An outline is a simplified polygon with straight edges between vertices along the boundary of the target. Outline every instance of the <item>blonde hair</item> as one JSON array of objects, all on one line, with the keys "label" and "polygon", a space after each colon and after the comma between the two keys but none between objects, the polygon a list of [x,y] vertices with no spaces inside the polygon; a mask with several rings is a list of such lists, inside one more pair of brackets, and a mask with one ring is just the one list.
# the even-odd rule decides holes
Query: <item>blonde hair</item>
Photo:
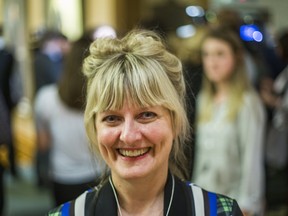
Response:
[{"label": "blonde hair", "polygon": [[188,173],[183,166],[186,162],[184,151],[184,146],[185,141],[189,136],[189,124],[187,119],[184,100],[185,96],[185,87],[182,69],[182,65],[179,59],[167,50],[160,36],[151,31],[143,30],[133,30],[122,39],[112,38],[100,38],[95,40],[90,47],[90,54],[84,61],[83,70],[88,80],[87,93],[87,103],[84,117],[87,134],[96,153],[99,154],[97,139],[97,131],[95,125],[95,119],[98,113],[110,109],[120,109],[123,105],[125,99],[129,99],[136,105],[141,107],[159,105],[167,108],[170,112],[173,130],[175,131],[175,138],[169,160],[170,171],[182,179]]},{"label": "blonde hair", "polygon": [[[245,70],[245,66],[243,50],[243,45],[237,35],[229,29],[221,27],[217,28],[213,28],[208,31],[206,35],[203,39],[202,44],[208,39],[212,38],[217,39],[223,41],[229,45],[234,55],[234,63],[235,61],[234,70],[229,81],[230,85],[230,89],[228,97],[228,106],[227,121],[234,121],[243,101],[243,96],[246,90],[251,89],[250,84],[248,80],[246,71]],[[202,122],[209,121],[212,116],[213,106],[213,99],[216,93],[215,84],[208,79],[204,75],[202,82],[202,87],[200,93],[202,99],[199,104],[198,110],[197,121]]]}]

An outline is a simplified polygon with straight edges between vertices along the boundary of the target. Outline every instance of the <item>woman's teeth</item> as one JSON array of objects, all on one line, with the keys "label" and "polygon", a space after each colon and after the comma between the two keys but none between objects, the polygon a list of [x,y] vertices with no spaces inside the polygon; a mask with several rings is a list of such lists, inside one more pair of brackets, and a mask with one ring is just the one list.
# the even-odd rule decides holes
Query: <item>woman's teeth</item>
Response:
[{"label": "woman's teeth", "polygon": [[148,146],[147,148],[139,149],[131,150],[119,149],[119,153],[123,156],[128,157],[137,157],[143,155],[149,151],[150,149]]}]

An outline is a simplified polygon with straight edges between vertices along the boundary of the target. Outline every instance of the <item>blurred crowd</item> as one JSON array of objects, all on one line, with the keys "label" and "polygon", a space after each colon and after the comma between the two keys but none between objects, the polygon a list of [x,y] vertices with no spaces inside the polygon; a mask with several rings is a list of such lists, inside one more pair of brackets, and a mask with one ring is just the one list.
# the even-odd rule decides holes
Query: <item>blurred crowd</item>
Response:
[{"label": "blurred crowd", "polygon": [[[241,27],[245,24],[243,19],[238,12],[229,8],[224,8],[217,13],[217,22],[202,24],[197,46],[191,51],[183,51],[191,39],[180,40],[168,33],[158,25],[156,29],[151,23],[143,23],[143,27],[164,32],[171,50],[183,61],[184,74],[186,79],[188,116],[191,124],[192,137],[186,151],[191,172],[187,179],[206,189],[231,196],[237,200],[245,215],[288,215],[288,29],[271,36],[264,23],[262,27],[263,38],[262,42],[246,41],[241,36]],[[100,26],[94,31],[85,32],[82,37],[75,41],[69,41],[63,33],[55,31],[46,31],[37,36],[37,42],[33,47],[32,54],[35,86],[34,99],[32,103],[35,128],[37,149],[33,158],[37,180],[35,186],[48,188],[55,202],[55,206],[74,198],[97,183],[104,166],[101,158],[94,160],[89,150],[89,144],[84,130],[83,113],[85,105],[85,93],[86,83],[81,71],[82,62],[89,51],[89,46],[95,39],[105,36],[116,37],[116,31],[108,26]],[[9,171],[15,178],[19,178],[13,141],[12,114],[20,98],[13,96],[13,73],[14,55],[0,38],[0,156],[0,215],[5,205],[4,174]]]}]

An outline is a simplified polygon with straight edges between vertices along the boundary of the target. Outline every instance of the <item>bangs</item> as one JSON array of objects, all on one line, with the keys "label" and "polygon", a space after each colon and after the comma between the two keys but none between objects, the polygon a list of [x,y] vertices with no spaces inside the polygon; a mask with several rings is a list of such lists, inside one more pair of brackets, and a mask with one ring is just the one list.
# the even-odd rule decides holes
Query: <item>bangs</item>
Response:
[{"label": "bangs", "polygon": [[[167,109],[172,107],[167,105],[168,99],[168,95],[173,95],[172,91],[173,87],[164,70],[156,61],[138,58],[134,55],[124,54],[113,64],[107,63],[110,67],[104,67],[100,69],[94,79],[98,79],[94,82],[98,90],[95,94],[96,100],[94,112],[102,112],[108,110],[116,110],[122,108],[125,100],[133,101],[133,104],[139,107],[143,107],[159,105],[164,105]],[[111,60],[111,62],[115,62],[115,60]],[[171,92],[169,94],[169,88]]]}]

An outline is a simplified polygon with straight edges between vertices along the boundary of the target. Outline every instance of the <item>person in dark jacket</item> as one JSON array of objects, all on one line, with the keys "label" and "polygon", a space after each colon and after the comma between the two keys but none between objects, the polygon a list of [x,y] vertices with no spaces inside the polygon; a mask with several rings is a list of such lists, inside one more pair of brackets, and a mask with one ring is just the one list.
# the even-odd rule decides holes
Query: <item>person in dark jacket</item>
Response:
[{"label": "person in dark jacket", "polygon": [[0,90],[0,216],[4,215],[3,214],[5,201],[6,195],[5,197],[4,184],[4,173],[7,167],[8,163],[7,152],[9,143],[11,143],[11,137],[12,139],[10,127],[9,113],[8,108],[5,102],[1,89]]},{"label": "person in dark jacket", "polygon": [[[12,83],[13,69],[14,69],[15,59],[13,53],[6,45],[3,37],[2,36],[2,29],[0,25],[0,90],[2,94],[3,100],[4,103],[7,108],[7,115],[9,123],[9,131],[11,131],[11,137],[13,133],[11,125],[12,117],[12,113],[17,103],[16,99],[13,98],[13,91],[11,83]],[[14,145],[13,140],[14,139],[10,138],[8,143],[6,143],[9,151],[9,164],[11,173],[15,178],[17,175],[16,163],[15,156],[15,149]]]}]

